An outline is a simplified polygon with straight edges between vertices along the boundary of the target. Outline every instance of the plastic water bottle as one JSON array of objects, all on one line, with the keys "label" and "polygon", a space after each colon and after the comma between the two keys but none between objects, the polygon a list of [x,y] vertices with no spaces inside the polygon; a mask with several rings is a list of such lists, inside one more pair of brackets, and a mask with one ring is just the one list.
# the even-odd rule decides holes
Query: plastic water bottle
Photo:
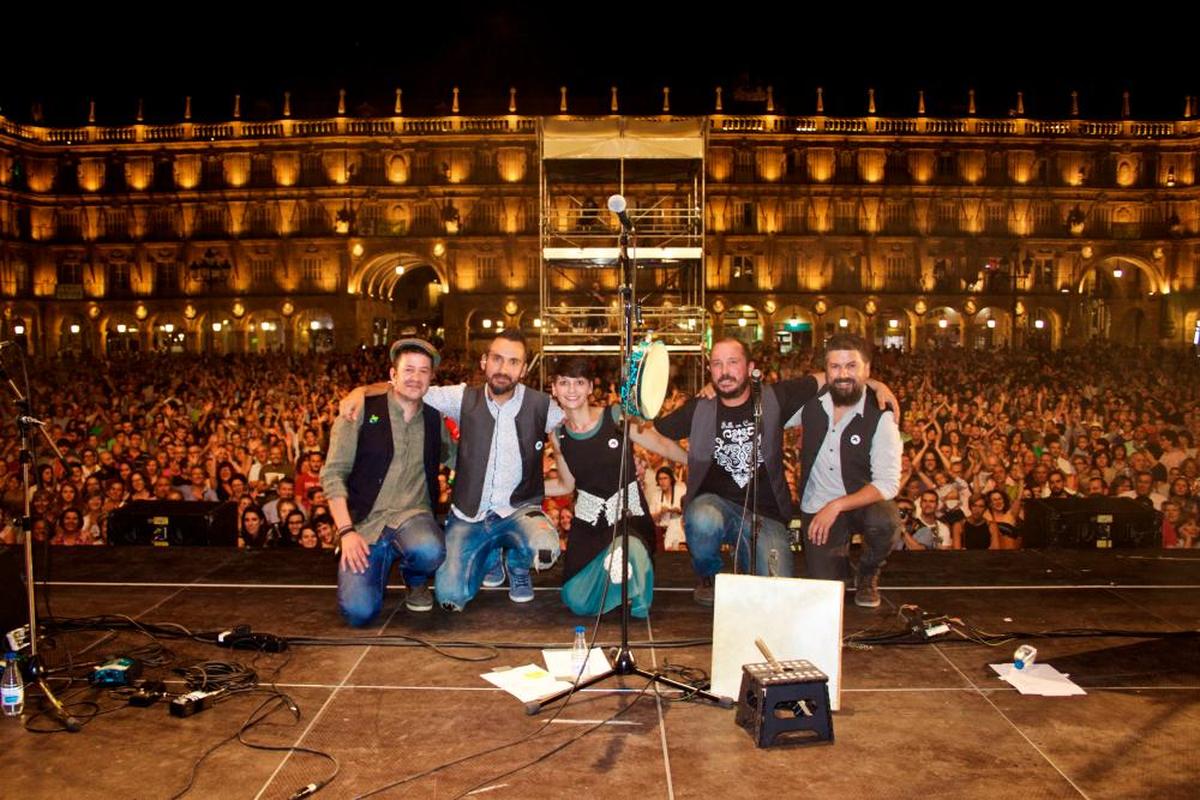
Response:
[{"label": "plastic water bottle", "polygon": [[576,626],[574,634],[574,639],[571,653],[572,675],[573,680],[580,677],[584,669],[588,659],[589,651],[585,628],[582,626]]},{"label": "plastic water bottle", "polygon": [[3,715],[11,717],[19,716],[23,713],[24,699],[24,683],[16,659],[16,653],[8,652],[5,657],[5,664],[2,681],[0,681],[0,694],[2,694],[2,703]]},{"label": "plastic water bottle", "polygon": [[1019,670],[1023,669],[1034,664],[1037,656],[1037,649],[1030,645],[1023,645],[1014,652],[1013,663],[1015,668]]}]

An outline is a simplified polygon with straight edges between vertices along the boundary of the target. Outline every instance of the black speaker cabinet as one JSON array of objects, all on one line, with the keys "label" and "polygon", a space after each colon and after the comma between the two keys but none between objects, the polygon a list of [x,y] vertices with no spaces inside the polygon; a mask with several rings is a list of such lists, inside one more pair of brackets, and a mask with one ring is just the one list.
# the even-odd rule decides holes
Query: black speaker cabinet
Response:
[{"label": "black speaker cabinet", "polygon": [[[28,604],[24,579],[24,552],[21,546],[0,547],[0,644],[8,632],[28,624]],[[7,649],[7,644],[0,645]]]},{"label": "black speaker cabinet", "polygon": [[1085,498],[1037,499],[1024,502],[1025,520],[1023,530],[1023,543],[1025,547],[1098,548],[1148,548],[1161,547],[1161,516],[1150,507],[1130,498],[1090,497]]},{"label": "black speaker cabinet", "polygon": [[235,502],[167,501],[132,501],[113,512],[108,524],[108,537],[110,544],[119,545],[193,546],[237,546],[237,506]]}]

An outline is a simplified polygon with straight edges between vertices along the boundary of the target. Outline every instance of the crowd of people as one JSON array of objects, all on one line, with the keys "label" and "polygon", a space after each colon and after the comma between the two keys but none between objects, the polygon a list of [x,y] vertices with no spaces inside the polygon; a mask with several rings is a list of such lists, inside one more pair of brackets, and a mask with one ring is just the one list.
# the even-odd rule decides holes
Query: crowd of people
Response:
[{"label": "crowd of people", "polygon": [[[902,547],[910,549],[1008,549],[1021,547],[1025,506],[1029,499],[1080,496],[1123,496],[1154,509],[1165,547],[1200,547],[1200,362],[1190,353],[1099,345],[1060,351],[983,351],[952,348],[912,352],[878,351],[871,375],[891,388],[900,402],[903,449],[899,505],[903,526]],[[28,490],[33,538],[57,545],[105,545],[111,516],[125,504],[138,500],[226,501],[238,504],[238,542],[245,547],[281,546],[332,550],[338,538],[320,479],[340,398],[352,388],[378,380],[388,357],[380,348],[344,354],[226,356],[217,358],[151,355],[108,361],[56,361],[31,364],[33,413],[46,424],[33,432],[34,457]],[[661,550],[685,548],[682,514],[686,469],[638,447],[635,461]],[[0,451],[0,542],[14,544],[25,502],[13,405],[6,400]],[[820,370],[819,353],[755,347],[754,359],[770,383]],[[479,380],[478,362],[462,353],[445,352],[433,382],[446,385]],[[454,477],[456,425],[447,422],[436,512],[447,513]],[[591,402],[602,408],[620,400],[616,364],[600,364]],[[547,497],[544,508],[563,538],[572,527],[573,497]],[[799,472],[796,434],[790,431],[784,447],[786,480],[795,497]],[[663,414],[682,405],[688,395],[672,387]],[[543,454],[546,479],[558,476],[551,445]]]}]

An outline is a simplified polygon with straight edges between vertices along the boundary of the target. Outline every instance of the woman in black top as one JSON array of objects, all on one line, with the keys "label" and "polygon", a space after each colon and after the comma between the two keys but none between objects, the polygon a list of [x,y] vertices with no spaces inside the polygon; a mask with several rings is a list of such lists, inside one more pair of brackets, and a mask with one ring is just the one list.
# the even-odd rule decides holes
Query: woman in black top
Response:
[{"label": "woman in black top", "polygon": [[[592,371],[586,359],[576,358],[564,364],[553,384],[554,397],[565,413],[564,425],[554,434],[555,456],[559,477],[546,482],[547,497],[578,491],[563,561],[565,582],[561,593],[565,604],[576,614],[592,615],[616,608],[621,602],[620,578],[621,542],[616,524],[621,494],[625,494],[630,529],[628,587],[631,614],[636,617],[646,617],[653,598],[653,566],[648,552],[654,529],[635,470],[632,452],[623,447],[621,424],[630,424],[630,440],[674,460],[686,461],[686,453],[676,444],[650,429],[641,432],[633,422],[623,420],[619,406],[596,407],[588,404],[592,386]],[[624,461],[625,487],[618,486]]]},{"label": "woman in black top", "polygon": [[956,523],[952,529],[953,547],[957,549],[979,550],[984,549],[999,549],[1000,545],[999,537],[1000,533],[996,522],[987,518],[987,502],[983,495],[974,495],[969,503],[969,513],[966,518]]},{"label": "woman in black top", "polygon": [[990,525],[995,525],[999,540],[998,549],[1021,549],[1021,537],[1017,522],[1016,507],[1011,505],[1007,494],[999,490],[993,490],[986,495],[988,506],[985,516]]}]

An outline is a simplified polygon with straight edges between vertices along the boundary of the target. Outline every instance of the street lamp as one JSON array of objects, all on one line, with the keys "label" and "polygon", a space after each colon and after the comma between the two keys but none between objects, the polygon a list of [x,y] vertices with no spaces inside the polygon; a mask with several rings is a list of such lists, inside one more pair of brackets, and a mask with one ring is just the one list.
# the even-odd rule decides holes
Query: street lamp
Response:
[{"label": "street lamp", "polygon": [[343,151],[343,170],[344,182],[347,187],[347,196],[343,206],[335,215],[334,225],[335,233],[339,235],[348,236],[354,231],[356,216],[350,188],[355,172],[356,165],[350,164],[348,160],[348,151]]},{"label": "street lamp", "polygon": [[1028,278],[1032,271],[1033,263],[1032,257],[1027,253],[1024,259],[1018,262],[1014,260],[1012,264],[1011,284],[1012,294],[1012,311],[1010,343],[1009,347],[1015,347],[1017,335],[1017,322],[1019,302],[1018,298],[1019,280]]},{"label": "street lamp", "polygon": [[[204,252],[201,258],[191,263],[188,268],[190,279],[203,285],[206,295],[210,300],[211,311],[215,312],[216,302],[214,295],[215,289],[227,285],[233,266],[227,258],[219,258],[217,252],[210,246]],[[208,344],[210,353],[213,349],[214,337],[209,337]],[[213,328],[214,333],[220,331],[219,323],[214,323]]]}]

